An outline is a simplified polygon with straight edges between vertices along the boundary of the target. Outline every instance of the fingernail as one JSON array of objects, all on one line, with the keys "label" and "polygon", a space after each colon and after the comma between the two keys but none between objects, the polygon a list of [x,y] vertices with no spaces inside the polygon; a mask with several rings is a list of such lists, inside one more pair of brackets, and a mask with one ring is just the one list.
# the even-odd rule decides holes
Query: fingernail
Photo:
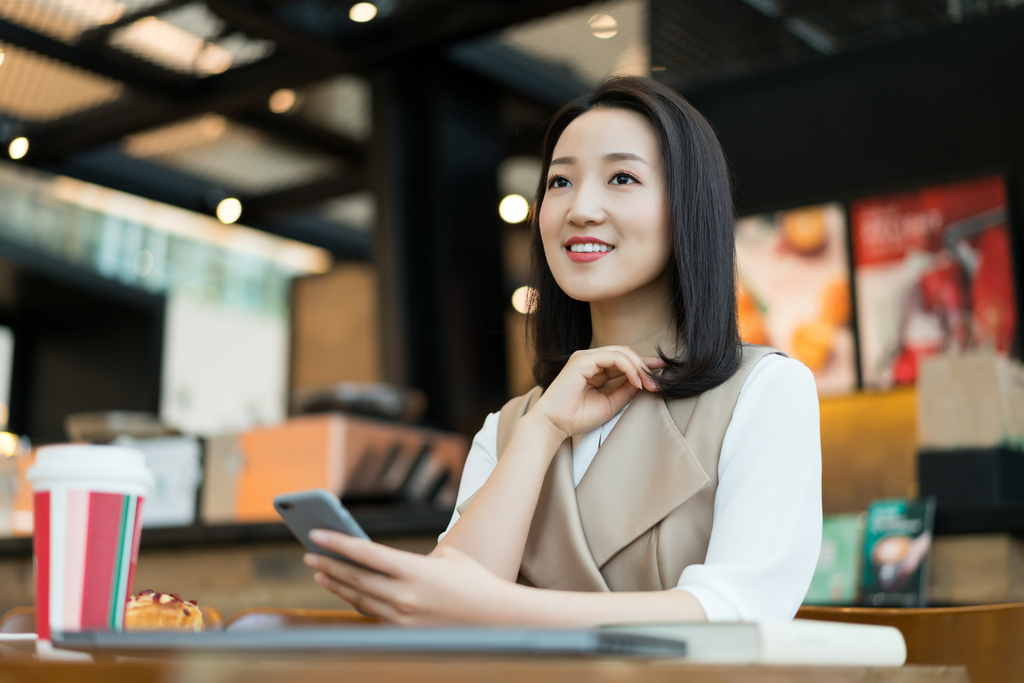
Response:
[{"label": "fingernail", "polygon": [[310,539],[314,542],[320,544],[325,543],[329,541],[329,537],[328,533],[322,530],[311,530],[309,534]]},{"label": "fingernail", "polygon": [[308,553],[304,555],[303,560],[306,565],[311,567],[315,567],[319,565],[319,560],[318,556],[312,553]]},{"label": "fingernail", "polygon": [[324,587],[328,587],[328,578],[323,573],[319,573],[315,575],[315,579],[317,583]]}]

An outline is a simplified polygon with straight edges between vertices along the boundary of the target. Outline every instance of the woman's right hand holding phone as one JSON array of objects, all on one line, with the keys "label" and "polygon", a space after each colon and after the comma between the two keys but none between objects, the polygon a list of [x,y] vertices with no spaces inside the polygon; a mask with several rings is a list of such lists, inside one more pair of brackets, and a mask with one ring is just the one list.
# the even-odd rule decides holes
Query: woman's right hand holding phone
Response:
[{"label": "woman's right hand holding phone", "polygon": [[[664,367],[664,361],[657,357],[641,357],[627,346],[609,346],[576,351],[556,378],[546,389],[538,402],[523,419],[547,430],[561,440],[596,428],[612,418],[642,390],[657,391],[657,383],[649,376],[650,370]],[[609,391],[605,385],[621,378],[625,379]]]}]

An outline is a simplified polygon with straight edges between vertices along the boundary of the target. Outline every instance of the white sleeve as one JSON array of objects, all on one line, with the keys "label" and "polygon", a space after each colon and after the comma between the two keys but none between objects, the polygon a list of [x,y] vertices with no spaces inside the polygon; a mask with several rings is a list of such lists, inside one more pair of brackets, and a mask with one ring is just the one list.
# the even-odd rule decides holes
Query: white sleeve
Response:
[{"label": "white sleeve", "polygon": [[686,567],[676,588],[687,590],[699,601],[709,621],[749,621],[793,618],[809,587],[820,549],[822,524],[821,459],[818,402],[813,375],[802,363],[774,354],[759,361],[745,381],[722,445],[712,531],[705,564]]},{"label": "white sleeve", "polygon": [[[497,462],[497,429],[499,413],[495,412],[488,415],[481,429],[475,436],[472,442],[463,471],[457,496],[456,508],[477,491],[481,488],[496,466]],[[438,538],[438,543],[443,538],[456,522],[460,515],[456,509],[447,528]]]}]

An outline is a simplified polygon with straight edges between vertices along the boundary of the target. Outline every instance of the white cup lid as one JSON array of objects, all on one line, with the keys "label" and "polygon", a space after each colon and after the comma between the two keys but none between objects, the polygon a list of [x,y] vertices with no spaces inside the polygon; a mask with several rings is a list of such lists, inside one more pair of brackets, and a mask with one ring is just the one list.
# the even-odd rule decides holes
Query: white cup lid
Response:
[{"label": "white cup lid", "polygon": [[34,465],[28,469],[26,476],[29,482],[36,484],[44,481],[65,480],[109,481],[113,484],[119,484],[152,487],[154,483],[154,475],[146,465],[145,456],[141,451],[130,447],[86,444],[62,444],[38,448]]}]

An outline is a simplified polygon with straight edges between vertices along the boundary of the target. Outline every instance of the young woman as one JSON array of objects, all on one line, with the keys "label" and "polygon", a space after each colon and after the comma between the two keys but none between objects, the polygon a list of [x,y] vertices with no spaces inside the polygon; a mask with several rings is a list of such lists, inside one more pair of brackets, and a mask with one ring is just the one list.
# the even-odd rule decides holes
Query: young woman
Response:
[{"label": "young woman", "polygon": [[468,622],[576,625],[635,620],[747,620],[792,618],[804,596],[818,556],[821,534],[820,456],[817,399],[813,377],[803,365],[770,349],[740,344],[736,323],[732,198],[726,161],[709,124],[678,94],[649,79],[626,77],[607,80],[592,95],[565,106],[553,119],[544,144],[543,171],[532,219],[535,304],[530,323],[538,387],[487,418],[469,453],[452,522],[431,555],[420,556],[329,532],[314,532],[315,542],[349,557],[373,571],[314,555],[305,557],[319,583],[368,614],[396,623]]}]

